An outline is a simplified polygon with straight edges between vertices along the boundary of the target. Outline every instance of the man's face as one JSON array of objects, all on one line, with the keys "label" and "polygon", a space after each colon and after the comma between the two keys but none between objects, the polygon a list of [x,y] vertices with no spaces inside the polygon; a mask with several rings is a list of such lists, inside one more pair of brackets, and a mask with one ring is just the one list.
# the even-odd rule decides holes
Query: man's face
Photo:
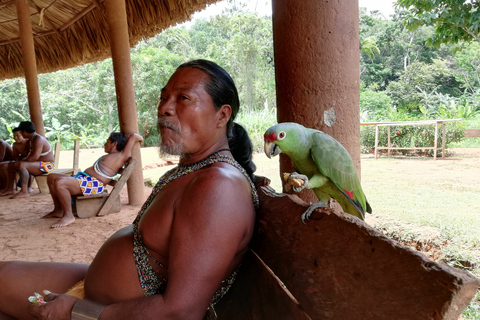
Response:
[{"label": "man's face", "polygon": [[205,147],[209,148],[215,136],[217,115],[214,105],[210,96],[205,90],[205,83],[210,80],[209,76],[204,72],[195,68],[182,68],[175,72],[170,79],[168,83],[162,90],[160,102],[158,108],[158,129],[161,136],[161,150],[169,154],[180,155],[194,154],[196,152],[201,152]]}]

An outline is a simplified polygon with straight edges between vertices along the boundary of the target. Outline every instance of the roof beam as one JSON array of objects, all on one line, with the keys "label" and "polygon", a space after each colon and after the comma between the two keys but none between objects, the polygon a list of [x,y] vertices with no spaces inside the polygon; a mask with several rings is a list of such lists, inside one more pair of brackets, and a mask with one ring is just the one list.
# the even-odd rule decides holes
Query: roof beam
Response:
[{"label": "roof beam", "polygon": [[8,1],[0,4],[0,9],[10,6],[15,4],[15,0],[10,0],[12,1]]},{"label": "roof beam", "polygon": [[62,32],[84,16],[97,7],[96,3],[92,3],[91,5],[87,7],[83,10],[75,17],[67,23],[61,27],[60,32]]},{"label": "roof beam", "polygon": [[[38,33],[34,35],[33,34],[33,38],[37,38],[54,34],[57,32],[53,31],[47,31],[49,32]],[[0,46],[10,44],[15,43],[20,41],[20,38],[9,39],[11,40],[2,41],[0,42]]]}]

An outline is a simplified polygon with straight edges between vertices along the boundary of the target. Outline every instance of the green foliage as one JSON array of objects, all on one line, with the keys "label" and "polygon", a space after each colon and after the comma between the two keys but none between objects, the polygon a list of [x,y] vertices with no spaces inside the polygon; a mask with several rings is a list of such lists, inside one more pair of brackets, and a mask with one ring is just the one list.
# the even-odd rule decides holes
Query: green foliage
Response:
[{"label": "green foliage", "polygon": [[456,63],[456,69],[454,70],[454,74],[458,82],[461,83],[467,92],[472,94],[479,90],[480,84],[480,43],[475,42],[464,44],[462,50],[456,52],[454,56]]},{"label": "green foliage", "polygon": [[360,93],[360,99],[361,121],[364,122],[371,121],[375,122],[388,120],[391,109],[392,102],[390,97],[384,92],[374,91],[370,89],[366,89]]},{"label": "green foliage", "polygon": [[[139,130],[145,140],[144,146],[157,145],[159,137],[156,129],[157,107],[161,90],[170,76],[180,64],[191,59],[200,58],[213,60],[226,69],[232,76],[236,83],[240,97],[242,109],[252,112],[266,108],[271,109],[275,107],[275,87],[273,57],[273,42],[271,17],[260,17],[256,14],[246,12],[236,3],[228,12],[208,20],[196,20],[190,28],[183,26],[170,27],[154,37],[140,42],[131,51],[132,66]],[[73,147],[73,140],[80,140],[84,146],[92,145],[102,145],[106,136],[118,126],[118,115],[114,76],[111,58],[106,60],[39,76],[39,83],[45,127],[48,139],[62,141],[62,147]],[[9,134],[6,125],[11,125],[30,118],[24,78],[4,81],[0,83],[0,137],[5,137]]]},{"label": "green foliage", "polygon": [[[448,144],[449,149],[450,148],[480,148],[480,138],[476,137],[469,137],[457,142],[455,142]],[[466,119],[462,121],[465,128],[466,129],[476,129],[480,128],[480,113],[477,113],[476,117]]]},{"label": "green foliage", "polygon": [[0,82],[0,107],[1,123],[4,125],[0,126],[0,138],[8,136],[9,132],[5,126],[6,125],[11,128],[20,122],[29,118],[29,111],[26,90],[25,80],[20,78],[11,79]]},{"label": "green foliage", "polygon": [[[367,88],[375,84],[379,90],[384,90],[388,87],[389,83],[398,79],[404,71],[406,67],[415,61],[427,63],[431,63],[433,59],[441,57],[433,48],[426,46],[425,42],[429,35],[433,32],[432,28],[424,26],[413,32],[407,31],[401,23],[402,17],[402,13],[398,12],[393,16],[391,20],[385,20],[381,17],[375,14],[368,15],[361,11],[360,16],[360,36],[361,50],[360,63],[361,79]],[[363,50],[364,42],[368,43],[367,39],[372,39],[372,36],[379,51],[373,57]]]},{"label": "green foliage", "polygon": [[476,1],[462,0],[434,0],[430,1],[410,0],[397,0],[397,6],[408,10],[408,14],[404,17],[403,22],[409,30],[414,30],[423,25],[433,25],[435,29],[435,33],[429,37],[427,44],[432,45],[439,48],[441,44],[452,43],[456,43],[463,41],[480,40],[480,15],[478,14],[480,7],[480,3]]},{"label": "green foliage", "polygon": [[429,64],[417,61],[408,66],[405,71],[400,77],[398,81],[393,82],[388,86],[387,91],[393,102],[398,108],[406,110],[408,112],[418,112],[421,105],[425,104],[425,93],[438,92],[442,94],[447,94],[455,97],[462,95],[460,91],[454,77],[446,66],[446,62],[442,60],[434,59],[433,63]]},{"label": "green foliage", "polygon": [[60,124],[60,122],[54,117],[51,119],[52,127],[49,127],[45,126],[45,131],[46,131],[45,135],[48,140],[62,143],[62,136],[63,138],[65,132],[69,132],[65,130],[71,127],[67,124]]},{"label": "green foliage", "polygon": [[264,138],[264,134],[267,129],[277,123],[275,109],[264,108],[263,110],[258,111],[254,111],[248,110],[240,112],[237,116],[236,121],[244,127],[247,131],[252,142],[253,148],[255,152],[263,152]]}]

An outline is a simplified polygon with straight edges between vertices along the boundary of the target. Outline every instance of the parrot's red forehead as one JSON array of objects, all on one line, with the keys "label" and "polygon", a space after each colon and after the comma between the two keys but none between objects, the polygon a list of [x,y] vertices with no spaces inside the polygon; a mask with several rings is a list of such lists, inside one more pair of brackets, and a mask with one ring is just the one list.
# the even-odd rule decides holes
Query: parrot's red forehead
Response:
[{"label": "parrot's red forehead", "polygon": [[266,141],[273,142],[277,140],[277,136],[276,132],[273,132],[269,134],[265,134],[264,136],[264,140]]}]

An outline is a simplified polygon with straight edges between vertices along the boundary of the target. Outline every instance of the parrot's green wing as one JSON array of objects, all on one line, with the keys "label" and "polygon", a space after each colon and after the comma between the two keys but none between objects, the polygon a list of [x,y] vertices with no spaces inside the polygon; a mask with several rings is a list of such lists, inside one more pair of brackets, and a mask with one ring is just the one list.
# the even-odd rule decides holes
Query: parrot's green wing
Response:
[{"label": "parrot's green wing", "polygon": [[330,136],[320,131],[315,131],[311,136],[311,154],[320,172],[331,179],[334,184],[344,189],[351,191],[356,189],[360,186],[355,168],[352,160],[348,152],[340,143]]},{"label": "parrot's green wing", "polygon": [[352,193],[354,202],[358,202],[365,212],[367,208],[366,200],[358,178],[354,164],[347,150],[336,140],[332,137],[320,131],[311,129],[312,133],[310,137],[311,141],[311,155],[319,170],[322,174],[330,179],[338,189],[347,194]]}]

